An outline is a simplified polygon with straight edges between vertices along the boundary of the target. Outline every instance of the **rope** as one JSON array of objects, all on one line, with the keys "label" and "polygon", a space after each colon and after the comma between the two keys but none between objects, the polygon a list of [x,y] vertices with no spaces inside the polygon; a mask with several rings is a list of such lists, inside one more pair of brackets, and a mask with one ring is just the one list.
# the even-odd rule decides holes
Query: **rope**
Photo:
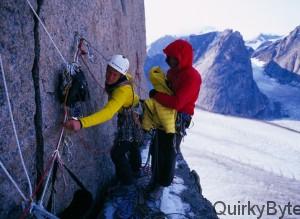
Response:
[{"label": "rope", "polygon": [[101,84],[96,78],[95,76],[84,59],[83,56],[84,55],[89,54],[89,53],[85,51],[82,47],[84,42],[87,42],[87,40],[83,38],[80,38],[78,42],[77,50],[74,57],[74,62],[78,62],[78,58],[80,55],[81,60],[87,69],[89,73],[97,84],[98,86],[104,90],[105,90],[105,89]]},{"label": "rope", "polygon": [[6,97],[8,102],[8,106],[10,117],[12,124],[15,137],[17,144],[19,154],[21,161],[22,166],[24,170],[26,177],[28,183],[30,196],[32,195],[32,188],[30,179],[28,174],[27,169],[24,162],[23,156],[20,145],[16,129],[13,115],[11,107],[11,104],[8,91],[5,75],[3,65],[1,54],[0,55],[0,62],[2,75],[5,89]]},{"label": "rope", "polygon": [[[30,200],[33,200],[34,197],[40,189],[44,180],[45,176],[47,175],[46,183],[45,184],[43,190],[42,195],[38,203],[39,206],[42,206],[46,191],[49,183],[50,177],[51,174],[47,174],[52,172],[54,163],[57,160],[55,159],[60,159],[59,150],[65,129],[63,125],[59,139],[55,150],[53,154],[51,159],[50,159],[44,172],[39,182],[38,183],[36,188]],[[28,214],[30,212],[31,208],[32,201],[30,201],[30,203],[28,207],[24,210],[20,218],[20,219],[24,219]],[[64,124],[67,119],[67,113],[66,108],[65,106],[65,111]]]},{"label": "rope", "polygon": [[99,87],[103,89],[104,91],[105,89],[101,84],[96,78],[92,71],[91,71],[89,67],[84,59],[80,53],[80,57],[83,63],[92,77]]},{"label": "rope", "polygon": [[[80,37],[78,40],[78,45],[77,50],[74,57],[74,62],[76,59],[76,63],[78,61],[78,57],[79,55],[83,63],[92,77],[99,86],[103,89],[105,89],[104,88],[99,81],[98,81],[86,62],[83,57],[83,55],[89,55],[90,58],[90,48],[94,49],[97,53],[101,55],[103,59],[107,62],[109,61],[103,54],[94,47],[91,44],[88,40],[83,37]],[[141,84],[136,82],[141,82],[141,78],[140,74],[138,70],[140,65],[139,60],[137,55],[136,53],[137,61],[136,74],[136,78],[134,79],[134,83],[137,88],[141,91],[141,90],[146,94],[149,92],[141,86],[139,85]],[[85,44],[88,50],[88,52],[85,51],[82,47],[82,46],[84,42],[87,44]]]},{"label": "rope", "polygon": [[[57,157],[59,158],[60,154],[59,156],[59,150],[63,136],[65,129],[65,127],[63,126],[61,131],[59,139],[57,144],[56,149],[54,152],[54,158],[52,162],[50,171],[48,172],[52,172],[53,168],[54,160],[58,158]],[[49,183],[50,175],[52,174],[48,174],[45,185],[43,191],[42,195],[39,201],[39,205],[42,205],[43,204],[43,200]],[[65,123],[67,119],[67,113],[65,113],[64,122],[62,123]]]},{"label": "rope", "polygon": [[28,200],[23,193],[20,188],[12,177],[9,173],[4,165],[0,159],[0,165],[9,179],[13,184],[25,202],[26,201]]},{"label": "rope", "polygon": [[58,48],[56,44],[48,31],[38,14],[37,14],[29,0],[26,0],[31,9],[33,13],[36,17],[44,29],[47,34],[53,45],[56,49],[63,61],[65,65],[69,65],[68,64],[66,60],[59,49]]},{"label": "rope", "polygon": [[96,49],[96,48],[92,46],[90,42],[86,39],[82,37],[80,38],[82,39],[88,44],[86,44],[88,48],[89,51],[89,47],[90,48],[94,49],[97,53],[101,55],[103,59],[107,62],[109,61],[108,57],[107,59],[105,55],[102,54],[104,53],[102,53]]},{"label": "rope", "polygon": [[41,187],[45,177],[46,177],[46,175],[49,171],[51,167],[52,163],[53,162],[55,161],[55,157],[53,155],[52,157],[47,164],[46,168],[37,185],[31,197],[30,202],[27,208],[25,208],[20,218],[21,219],[25,219],[25,218],[31,210],[31,206],[32,202],[33,199],[40,190]]}]

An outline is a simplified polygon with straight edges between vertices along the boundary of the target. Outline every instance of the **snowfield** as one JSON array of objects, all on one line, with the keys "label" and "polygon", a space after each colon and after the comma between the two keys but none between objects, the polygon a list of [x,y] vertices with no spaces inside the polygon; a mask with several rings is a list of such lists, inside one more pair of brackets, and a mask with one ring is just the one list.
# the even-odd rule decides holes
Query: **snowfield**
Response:
[{"label": "snowfield", "polygon": [[[182,144],[182,152],[190,167],[198,172],[204,196],[215,205],[217,212],[224,212],[218,216],[222,219],[235,218],[239,219],[266,218],[300,218],[300,199],[300,88],[283,85],[263,74],[262,64],[253,59],[254,77],[261,91],[273,100],[281,103],[285,110],[289,113],[290,117],[284,120],[268,121],[261,121],[216,114],[197,109],[193,118],[193,122]],[[269,203],[269,209],[266,208]]]},{"label": "snowfield", "polygon": [[[194,126],[188,131],[188,135],[182,144],[182,152],[191,169],[195,169],[200,176],[200,180],[204,196],[214,204],[219,201],[229,204],[247,203],[249,201],[254,204],[261,205],[265,204],[269,201],[274,201],[278,205],[286,205],[289,201],[293,205],[300,205],[300,134],[271,124],[247,119],[230,117],[211,113],[200,110],[196,110],[194,117]],[[258,218],[258,212],[257,215],[245,215],[241,216],[219,215],[220,218]],[[300,216],[287,216],[283,218],[300,218]],[[278,217],[271,216],[262,218],[277,218],[281,215],[278,212]]]}]

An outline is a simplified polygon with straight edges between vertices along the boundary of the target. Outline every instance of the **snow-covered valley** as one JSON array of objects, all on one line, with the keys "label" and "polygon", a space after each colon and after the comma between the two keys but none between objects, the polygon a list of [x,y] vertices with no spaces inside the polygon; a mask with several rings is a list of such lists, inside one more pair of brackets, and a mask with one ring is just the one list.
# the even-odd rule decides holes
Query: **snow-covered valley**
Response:
[{"label": "snow-covered valley", "polygon": [[[188,131],[188,135],[182,144],[182,152],[191,169],[195,169],[199,174],[204,196],[216,205],[217,212],[224,211],[224,215],[219,215],[220,218],[240,218],[244,219],[251,218],[280,218],[283,214],[285,218],[300,218],[300,211],[292,212],[294,206],[300,205],[300,107],[300,88],[280,84],[263,74],[260,63],[253,61],[254,78],[262,92],[272,100],[280,102],[284,109],[291,116],[285,120],[261,121],[228,116],[212,113],[197,109],[193,118],[193,123]],[[242,205],[249,205],[259,205],[250,211],[241,212]],[[274,214],[267,216],[267,202],[271,205],[276,203],[276,208],[269,212]],[[289,203],[292,207],[288,210],[287,206],[284,213],[280,210],[279,205],[283,208]],[[258,207],[262,208],[264,204],[264,216],[260,217]],[[230,215],[235,205],[235,215]]]}]

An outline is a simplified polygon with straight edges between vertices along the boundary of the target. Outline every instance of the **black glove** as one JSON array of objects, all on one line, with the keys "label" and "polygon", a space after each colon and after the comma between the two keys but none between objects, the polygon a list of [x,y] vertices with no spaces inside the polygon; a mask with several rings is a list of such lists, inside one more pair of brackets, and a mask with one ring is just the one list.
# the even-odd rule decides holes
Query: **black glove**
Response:
[{"label": "black glove", "polygon": [[153,90],[150,90],[149,95],[150,98],[154,97],[156,95],[157,91],[155,89],[151,89]]}]

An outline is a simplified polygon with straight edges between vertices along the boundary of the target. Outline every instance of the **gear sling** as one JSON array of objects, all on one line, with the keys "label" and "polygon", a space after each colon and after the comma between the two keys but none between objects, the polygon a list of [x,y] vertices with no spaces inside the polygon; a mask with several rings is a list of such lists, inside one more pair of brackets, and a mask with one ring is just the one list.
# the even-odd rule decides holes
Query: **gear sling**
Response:
[{"label": "gear sling", "polygon": [[141,157],[139,147],[142,140],[142,136],[141,127],[139,121],[139,116],[135,110],[138,106],[134,106],[134,91],[133,86],[130,82],[126,81],[116,86],[130,85],[132,92],[132,103],[130,107],[123,107],[121,112],[118,113],[117,124],[117,131],[114,142],[114,145],[111,151],[111,158],[115,165],[116,173],[118,179],[125,185],[129,185],[133,183],[133,176],[139,172],[141,164]]}]

